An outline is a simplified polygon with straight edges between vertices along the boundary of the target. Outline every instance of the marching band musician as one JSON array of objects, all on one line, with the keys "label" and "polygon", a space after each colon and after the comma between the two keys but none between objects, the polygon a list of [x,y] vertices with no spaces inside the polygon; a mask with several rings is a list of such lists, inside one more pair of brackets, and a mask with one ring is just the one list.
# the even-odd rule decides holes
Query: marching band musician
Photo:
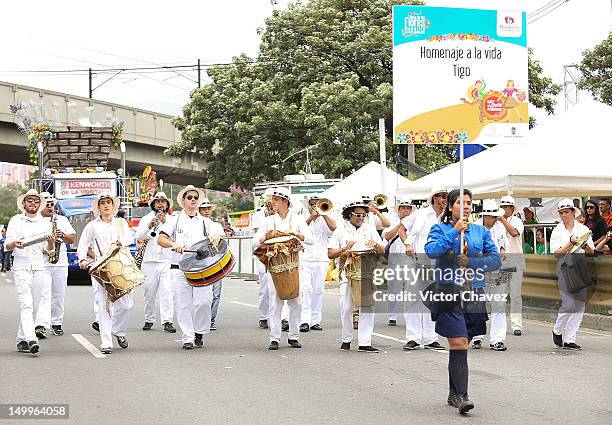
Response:
[{"label": "marching band musician", "polygon": [[[267,233],[273,230],[285,232],[296,237],[306,245],[311,244],[313,238],[310,230],[303,217],[289,208],[292,206],[289,191],[283,187],[273,188],[271,195],[275,213],[266,218],[253,239],[253,251],[265,242]],[[284,302],[279,298],[271,278],[268,272],[267,282],[270,300],[270,341],[269,350],[278,350],[281,333],[281,313]],[[294,348],[301,348],[299,341],[299,330],[301,315],[301,302],[299,294],[297,297],[286,301],[289,309],[289,325],[288,344]]]},{"label": "marching band musician", "polygon": [[[497,283],[488,281],[484,291],[492,296],[489,301],[491,306],[490,339],[490,350],[503,351],[507,350],[505,343],[507,326],[506,315],[506,307],[505,296],[507,292],[507,283]],[[504,215],[504,210],[499,207],[494,199],[484,199],[481,214],[482,218],[475,223],[483,226],[490,231],[491,238],[502,258],[502,263],[505,262],[505,248],[508,242],[506,236],[506,230],[498,219]],[[472,348],[476,349],[480,349],[485,335],[478,335],[473,337]]]},{"label": "marching band musician", "polygon": [[177,322],[182,332],[182,339],[183,349],[203,348],[203,335],[210,332],[212,301],[213,297],[212,286],[192,287],[187,281],[179,266],[183,253],[187,247],[201,241],[208,236],[212,245],[217,246],[221,238],[212,221],[198,213],[198,207],[204,198],[204,191],[189,184],[177,194],[177,202],[182,208],[181,212],[167,219],[166,223],[160,227],[157,243],[164,248],[170,248],[174,251],[170,267],[176,311]]},{"label": "marching band musician", "polygon": [[[339,258],[354,247],[363,249],[370,248],[379,254],[384,252],[383,242],[374,226],[364,224],[369,208],[368,203],[361,200],[347,204],[342,212],[343,223],[333,232],[328,247],[328,258],[333,259]],[[349,351],[353,332],[352,319],[352,314],[355,310],[355,305],[350,287],[344,271],[340,276],[341,312],[342,341],[340,350]],[[374,313],[371,308],[359,307],[358,338],[359,351],[375,353],[380,351],[376,348],[372,347],[371,342],[374,324]]]},{"label": "marching band musician", "polygon": [[[225,234],[222,224],[212,220],[212,212],[216,206],[210,203],[209,198],[203,198],[203,199],[199,207],[199,212],[202,216],[211,220],[214,227],[213,234],[225,235]],[[216,326],[215,321],[217,314],[221,296],[222,286],[222,280],[219,280],[213,284],[212,290],[213,292],[213,296],[211,308],[211,319],[210,330],[216,330]]]},{"label": "marching band musician", "polygon": [[308,200],[309,214],[306,223],[310,229],[313,236],[313,243],[304,247],[304,253],[301,264],[301,289],[302,307],[300,331],[305,332],[311,330],[322,330],[321,323],[322,308],[326,274],[329,266],[329,260],[327,256],[327,248],[331,234],[336,228],[336,221],[328,214],[319,214],[315,205],[321,199],[317,196],[313,196]]},{"label": "marching band musician", "polygon": [[[17,198],[17,206],[21,213],[12,217],[7,227],[6,238],[6,250],[13,250],[14,260],[13,267],[15,285],[21,312],[21,318],[17,333],[17,348],[19,352],[36,354],[39,350],[38,339],[46,339],[46,330],[49,326],[51,313],[51,284],[49,275],[45,270],[43,257],[54,250],[54,240],[50,223],[43,219],[39,212],[45,206],[43,198],[35,189],[31,189]],[[44,235],[48,235],[46,240],[24,247],[23,243]]]},{"label": "marching band musician", "polygon": [[[411,259],[416,268],[421,270],[415,283],[416,290],[423,290],[431,282],[423,274],[432,263],[425,253],[425,245],[432,226],[436,224],[444,213],[447,203],[448,190],[442,187],[432,188],[427,200],[428,206],[420,209],[409,217],[414,220],[405,240],[405,252]],[[438,341],[438,336],[435,331],[435,324],[431,318],[431,314],[418,296],[414,301],[410,300],[406,301],[406,310],[410,312],[406,317],[406,343],[403,348],[407,351],[419,349],[422,343],[425,349],[443,350],[444,348]]]},{"label": "marching band musician", "polygon": [[136,231],[135,238],[147,242],[142,263],[141,269],[145,275],[144,290],[144,321],[143,330],[151,330],[156,320],[156,298],[159,297],[161,323],[165,332],[176,333],[173,323],[174,307],[173,303],[172,284],[170,277],[170,268],[172,253],[170,249],[163,248],[157,244],[158,230],[168,219],[168,214],[173,205],[172,200],[168,198],[164,192],[157,192],[149,202],[151,211],[141,219]]},{"label": "marching band musician", "polygon": [[[91,259],[88,253],[91,248],[96,259],[103,257],[112,250],[114,245],[126,247],[134,242],[130,229],[125,219],[115,217],[120,205],[119,198],[107,193],[100,193],[92,204],[92,209],[97,218],[89,222],[84,228],[79,240],[77,251],[80,269],[88,269],[91,264]],[[133,296],[132,291],[112,303],[107,303],[107,296],[105,288],[92,278],[92,284],[98,307],[98,324],[101,340],[101,353],[106,354],[111,354],[113,345],[112,336],[116,337],[118,345],[125,350],[128,346],[128,341],[126,337],[126,332],[129,320],[129,314],[133,304]]]},{"label": "marching band musician", "polygon": [[[259,259],[255,258],[255,263],[257,268],[259,285],[258,298],[258,310],[259,328],[268,329],[268,321],[270,314],[270,303],[267,280],[269,276],[264,265]],[[256,234],[259,228],[264,224],[266,217],[274,214],[274,208],[271,199],[272,188],[267,188],[262,196],[264,203],[252,216],[252,227],[255,234]]]},{"label": "marching band musician", "polygon": [[[391,225],[383,231],[382,235],[389,245],[389,252],[388,265],[389,269],[394,269],[398,266],[402,267],[408,265],[408,258],[405,254],[405,248],[404,241],[406,237],[406,229],[404,225],[407,218],[411,215],[413,208],[410,200],[400,199],[395,207],[396,214],[391,220]],[[394,278],[388,280],[388,293],[396,296],[405,291],[411,291],[411,288],[405,286],[411,283],[404,280],[399,280],[396,275]],[[394,299],[388,302],[388,322],[390,326],[396,326],[400,307],[400,303]]]},{"label": "marching band musician", "polygon": [[68,276],[68,264],[67,251],[65,243],[71,244],[75,242],[76,236],[76,232],[67,218],[54,212],[55,205],[58,201],[47,192],[42,192],[41,195],[44,198],[45,206],[41,211],[41,215],[52,224],[52,229],[55,228],[54,235],[55,239],[62,242],[59,244],[59,252],[55,253],[57,261],[54,263],[49,262],[49,256],[45,256],[45,268],[51,279],[51,328],[54,335],[59,336],[64,334],[64,330],[62,329],[64,314],[65,294]]}]

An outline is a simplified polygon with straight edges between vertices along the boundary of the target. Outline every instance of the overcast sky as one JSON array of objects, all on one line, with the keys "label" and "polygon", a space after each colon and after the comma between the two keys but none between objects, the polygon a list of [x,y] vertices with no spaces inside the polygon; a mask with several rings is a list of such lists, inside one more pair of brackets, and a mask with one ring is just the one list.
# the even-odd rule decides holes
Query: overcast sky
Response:
[{"label": "overcast sky", "polygon": [[[192,64],[199,58],[205,63],[228,62],[241,52],[256,57],[259,43],[257,32],[274,8],[284,8],[290,0],[278,0],[276,7],[270,4],[270,0],[196,1],[121,1],[87,2],[76,0],[49,1],[31,0],[27,2],[3,2],[2,9],[0,80],[87,96],[88,92],[88,75],[39,75],[21,72],[28,70],[104,68],[118,66],[153,66],[157,64]],[[612,26],[612,0],[570,0],[528,27],[528,44],[534,48],[547,73],[558,83],[563,82],[563,65],[579,62],[583,49],[591,48],[606,37]],[[95,91],[94,98],[170,114],[178,114],[195,83],[172,73],[142,75],[119,75]],[[523,8],[529,13],[547,4],[550,0],[428,0],[427,5],[484,8]],[[100,75],[95,78],[94,87],[109,77]],[[188,76],[195,80],[196,74],[191,72]]]}]

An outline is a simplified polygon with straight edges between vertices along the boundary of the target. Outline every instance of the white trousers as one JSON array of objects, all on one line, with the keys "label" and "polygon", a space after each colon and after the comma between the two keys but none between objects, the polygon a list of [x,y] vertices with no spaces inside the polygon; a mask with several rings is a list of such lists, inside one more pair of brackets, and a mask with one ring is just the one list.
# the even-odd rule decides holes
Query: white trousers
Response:
[{"label": "white trousers", "polygon": [[204,287],[194,287],[188,284],[182,271],[177,269],[170,269],[176,312],[176,316],[178,324],[182,332],[181,343],[193,343],[195,339],[195,333],[204,335],[210,332],[211,316],[211,308],[213,296],[212,285]]},{"label": "white trousers", "polygon": [[133,295],[131,292],[125,295],[113,303],[108,304],[106,291],[102,286],[95,282],[94,294],[97,299],[98,311],[98,319],[101,341],[101,348],[113,348],[113,335],[118,336],[125,336],[129,321],[129,314],[133,304]]},{"label": "white trousers", "polygon": [[[508,284],[503,284],[497,285],[487,281],[485,289],[486,294],[499,297],[497,298],[491,297],[489,302],[490,306],[490,344],[495,344],[499,342],[505,343],[507,329],[506,306],[506,301],[502,299],[504,294],[507,294]],[[473,340],[483,341],[485,336],[485,335],[474,336]]]},{"label": "white trousers", "polygon": [[558,272],[558,283],[560,291],[561,301],[561,305],[559,309],[558,316],[553,331],[558,335],[563,335],[563,343],[575,343],[576,339],[576,335],[582,321],[585,309],[587,292],[587,287],[577,293],[571,294],[567,292],[567,286],[562,274]]},{"label": "white trousers", "polygon": [[511,302],[510,309],[511,327],[513,331],[518,330],[522,331],[523,327],[522,320],[522,287],[524,270],[517,267],[517,271],[512,274],[510,285],[510,290]]},{"label": "white trousers", "polygon": [[286,301],[288,311],[289,330],[288,339],[295,340],[299,340],[299,328],[301,317],[301,299],[299,294],[295,299],[287,300],[281,300],[278,296],[274,284],[270,275],[268,274],[267,280],[268,286],[270,309],[269,325],[270,329],[270,341],[280,341],[281,333],[281,316],[284,305]]},{"label": "white trousers", "polygon": [[141,269],[145,275],[144,290],[144,322],[155,323],[156,319],[156,299],[159,298],[161,322],[162,324],[173,321],[173,301],[172,284],[170,276],[170,263],[166,262],[143,262]]},{"label": "white trousers", "polygon": [[301,277],[300,287],[302,304],[301,323],[312,325],[321,323],[321,314],[326,273],[328,268],[328,262],[318,261],[303,261],[301,264],[300,279]]},{"label": "white trousers", "polygon": [[51,307],[51,284],[49,274],[44,270],[15,270],[13,276],[18,300],[20,307],[20,323],[18,328],[16,341],[38,341],[34,331],[36,326],[42,326],[47,329],[50,325]]},{"label": "white trousers", "polygon": [[259,260],[256,260],[257,267],[259,280],[258,303],[258,320],[267,320],[270,315],[270,305],[268,287],[268,282],[269,274],[266,272],[265,267]]},{"label": "white trousers", "polygon": [[64,316],[65,295],[68,275],[68,266],[46,266],[46,271],[49,275],[51,280],[51,317],[50,319],[51,325],[62,325]]},{"label": "white trousers", "polygon": [[[340,290],[341,318],[342,342],[351,342],[353,334],[353,326],[352,315],[355,308],[351,290],[347,282],[345,281],[340,283]],[[374,325],[374,321],[375,317],[373,307],[360,307],[359,312],[358,337],[358,346],[370,346]]]}]

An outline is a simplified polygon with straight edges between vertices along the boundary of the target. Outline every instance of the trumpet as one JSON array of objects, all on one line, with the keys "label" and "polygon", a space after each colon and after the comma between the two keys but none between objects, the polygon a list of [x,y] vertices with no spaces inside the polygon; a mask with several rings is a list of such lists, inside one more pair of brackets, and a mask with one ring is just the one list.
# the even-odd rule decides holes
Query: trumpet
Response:
[{"label": "trumpet", "polygon": [[387,196],[383,194],[378,194],[373,197],[373,201],[376,206],[376,208],[381,209],[383,209],[387,207]]},{"label": "trumpet", "polygon": [[315,210],[318,214],[322,216],[329,215],[331,212],[333,208],[333,204],[331,200],[326,198],[320,198],[322,199],[318,199],[315,205]]}]

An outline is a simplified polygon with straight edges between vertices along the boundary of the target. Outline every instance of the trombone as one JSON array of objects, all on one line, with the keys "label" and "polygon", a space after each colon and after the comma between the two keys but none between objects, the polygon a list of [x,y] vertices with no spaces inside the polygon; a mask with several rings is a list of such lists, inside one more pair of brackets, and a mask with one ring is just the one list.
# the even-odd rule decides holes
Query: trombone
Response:
[{"label": "trombone", "polygon": [[314,208],[318,215],[325,216],[330,214],[333,208],[333,204],[331,200],[327,198],[320,198],[322,199],[318,199],[314,207]]},{"label": "trombone", "polygon": [[373,197],[373,202],[376,206],[376,208],[381,209],[383,209],[387,207],[388,197],[384,194],[378,194]]}]

